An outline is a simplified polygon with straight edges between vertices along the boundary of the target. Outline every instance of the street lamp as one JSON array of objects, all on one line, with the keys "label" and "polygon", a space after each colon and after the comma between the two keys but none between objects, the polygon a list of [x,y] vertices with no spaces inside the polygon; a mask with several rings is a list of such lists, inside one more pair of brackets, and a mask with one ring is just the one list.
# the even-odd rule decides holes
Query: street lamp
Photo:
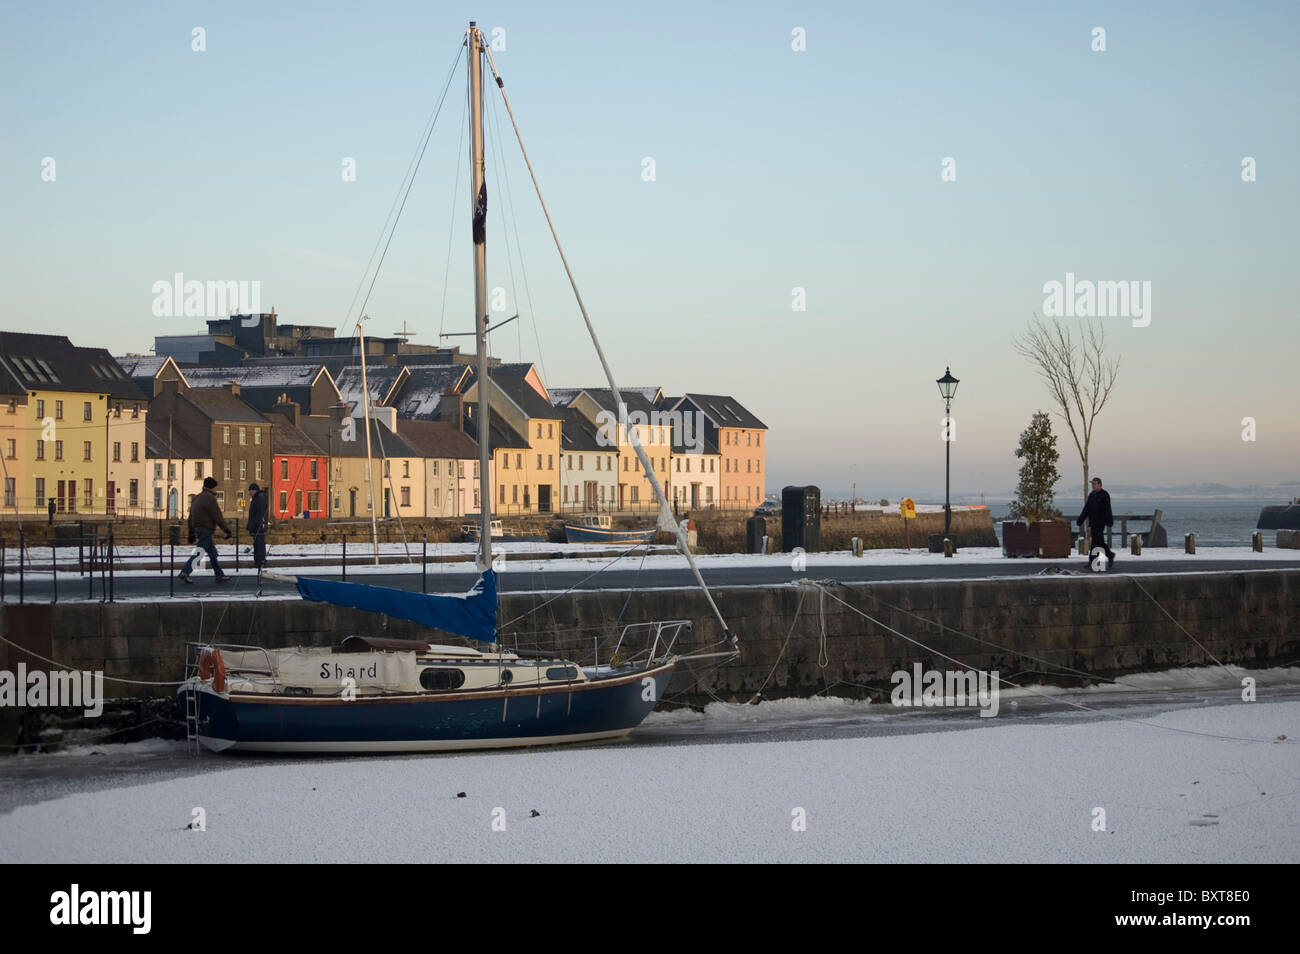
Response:
[{"label": "street lamp", "polygon": [[945,424],[944,435],[946,448],[945,453],[945,526],[944,533],[945,537],[949,536],[951,521],[950,490],[950,453],[952,438],[950,414],[951,402],[955,394],[959,380],[951,375],[950,368],[946,368],[945,375],[936,381],[941,394],[945,401]]}]

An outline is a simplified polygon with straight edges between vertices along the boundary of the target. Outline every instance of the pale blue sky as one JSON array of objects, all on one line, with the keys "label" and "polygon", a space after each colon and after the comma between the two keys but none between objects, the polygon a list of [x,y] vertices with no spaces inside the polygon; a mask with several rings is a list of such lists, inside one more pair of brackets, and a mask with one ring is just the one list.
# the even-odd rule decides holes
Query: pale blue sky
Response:
[{"label": "pale blue sky", "polygon": [[[1096,430],[1093,466],[1113,483],[1275,483],[1300,477],[1300,414],[1296,403],[1298,142],[1300,13],[1294,3],[748,4],[736,9],[699,3],[436,6],[425,3],[0,4],[3,329],[66,333],[78,343],[147,352],[155,334],[199,331],[200,320],[153,317],[151,285],[179,271],[196,280],[257,280],[284,321],[339,326],[468,20],[507,31],[497,59],[568,254],[621,383],[734,394],[769,425],[769,481],[928,497],[942,491],[941,403],[934,382],[948,364],[962,381],[955,406],[954,489],[1004,495],[1015,485],[1017,435],[1047,396],[1011,341],[1042,303],[1044,281],[1079,278],[1152,281],[1152,325],[1105,319],[1112,350],[1123,360],[1119,385]],[[471,327],[467,188],[454,180],[465,84],[460,68],[368,310],[376,333],[408,325],[428,344],[439,332],[451,208],[456,208],[445,330]],[[599,383],[599,372],[517,154],[509,141],[505,153],[548,382],[558,387]],[[505,251],[501,178],[490,164],[489,272],[515,307]],[[538,359],[530,320],[497,344],[503,358]],[[1064,434],[1062,468],[1073,490],[1077,465]],[[1241,182],[1241,157],[1257,159],[1258,182]],[[341,181],[341,158],[357,159],[358,181]],[[1257,418],[1258,441],[1240,440],[1244,416]],[[791,312],[793,287],[807,289],[808,311]],[[940,161],[955,157],[957,181],[940,181]],[[807,30],[807,52],[791,51],[792,28]],[[1107,52],[1090,51],[1095,26],[1106,28]],[[206,29],[207,52],[190,50],[194,26]],[[57,181],[40,180],[44,156],[56,159]],[[640,177],[645,156],[656,159],[656,182]]]}]

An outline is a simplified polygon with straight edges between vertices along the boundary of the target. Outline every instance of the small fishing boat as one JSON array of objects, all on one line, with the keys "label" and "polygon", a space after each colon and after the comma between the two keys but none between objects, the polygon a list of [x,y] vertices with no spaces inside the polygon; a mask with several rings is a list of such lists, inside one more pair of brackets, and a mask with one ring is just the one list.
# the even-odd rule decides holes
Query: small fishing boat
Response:
[{"label": "small fishing boat", "polygon": [[610,514],[584,514],[578,518],[577,522],[565,522],[564,527],[566,541],[570,543],[633,546],[640,544],[648,544],[654,539],[658,528],[620,530],[613,527]]},{"label": "small fishing boat", "polygon": [[[434,631],[427,642],[351,634],[336,647],[263,647],[212,643],[188,645],[182,695],[189,739],[211,750],[310,753],[428,751],[541,745],[615,738],[633,730],[663,697],[679,658],[678,639],[693,623],[680,619],[616,625],[593,641],[593,659],[576,661],[551,652],[506,651],[500,644],[494,541],[512,540],[491,513],[489,332],[486,266],[486,191],[483,116],[484,65],[488,65],[513,127],[515,118],[483,34],[471,21],[463,48],[468,50],[472,223],[478,392],[475,414],[479,442],[478,492],[485,504],[477,516],[478,580],[463,594],[428,594],[343,581],[261,574],[263,579],[291,581],[302,598],[414,622]],[[690,654],[695,658],[736,656],[736,641],[708,591],[689,550],[686,524],[678,525],[635,430],[629,440],[659,504],[657,527],[673,534],[721,627],[723,652]],[[551,231],[615,400],[623,402],[552,226]],[[446,645],[443,634],[462,636],[480,647]],[[367,395],[364,341],[360,347],[363,393]]]},{"label": "small fishing boat", "polygon": [[[534,542],[547,542],[548,538],[544,535],[535,533],[505,528],[500,520],[490,520],[490,536],[493,541]],[[475,524],[465,524],[460,527],[462,542],[478,542],[482,533],[481,527]]]}]

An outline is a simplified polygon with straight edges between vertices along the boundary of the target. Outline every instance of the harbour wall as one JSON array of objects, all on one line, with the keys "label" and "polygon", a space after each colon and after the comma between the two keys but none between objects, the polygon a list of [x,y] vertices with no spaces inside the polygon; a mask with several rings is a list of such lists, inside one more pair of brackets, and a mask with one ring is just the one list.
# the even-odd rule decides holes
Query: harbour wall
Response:
[{"label": "harbour wall", "polygon": [[[827,594],[800,584],[716,589],[716,602],[740,644],[740,657],[723,664],[715,657],[682,663],[668,692],[670,702],[701,705],[717,699],[737,701],[828,693],[854,697],[887,697],[891,674],[919,662],[927,669],[963,668],[998,671],[1007,679],[1068,685],[1129,673],[1221,662],[1255,668],[1300,662],[1300,569],[1134,576],[1108,574],[957,581],[826,584]],[[219,600],[208,598],[156,602],[9,604],[0,605],[0,635],[68,669],[95,670],[136,683],[105,682],[105,695],[122,701],[108,707],[102,726],[121,738],[169,733],[174,686],[148,684],[181,680],[186,642],[204,640],[261,646],[331,645],[351,633],[455,642],[409,622],[297,599]],[[724,633],[697,589],[576,592],[548,602],[554,594],[501,594],[504,645],[544,649],[585,662],[607,661],[622,626],[631,621],[690,619],[694,629],[680,638],[677,651],[721,652]],[[74,713],[0,707],[0,752],[45,735],[57,740],[60,726],[79,724]],[[20,649],[0,641],[0,670],[55,668]]]}]

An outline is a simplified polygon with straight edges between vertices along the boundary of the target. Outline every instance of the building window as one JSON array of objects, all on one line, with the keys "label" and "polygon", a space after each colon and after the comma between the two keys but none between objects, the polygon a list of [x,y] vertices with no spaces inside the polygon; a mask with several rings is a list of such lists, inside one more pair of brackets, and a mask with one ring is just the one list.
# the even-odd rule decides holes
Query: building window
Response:
[{"label": "building window", "polygon": [[437,509],[439,506],[439,488],[433,488],[432,493],[432,500],[431,502],[432,508]]},{"label": "building window", "polygon": [[16,478],[10,477],[6,477],[4,481],[5,503],[5,507],[12,507],[16,506]]},{"label": "building window", "polygon": [[45,441],[41,440],[36,441],[35,450],[36,450],[35,459],[39,461],[42,461],[46,459],[45,448]]},{"label": "building window", "polygon": [[176,479],[177,469],[177,465],[170,461],[167,466],[168,476],[168,481],[173,481]]},{"label": "building window", "polygon": [[113,410],[113,414],[114,418],[121,418],[122,407],[120,402],[114,404]]},{"label": "building window", "polygon": [[499,503],[504,505],[505,501],[505,485],[501,484],[499,487]]},{"label": "building window", "polygon": [[400,488],[400,506],[406,508],[410,506],[410,489],[407,485]]},{"label": "building window", "polygon": [[512,485],[512,503],[518,504],[518,485]]},{"label": "building window", "polygon": [[157,486],[154,489],[154,510],[157,512],[161,512],[162,508],[162,488]]},{"label": "building window", "polygon": [[137,403],[132,406],[132,418],[138,418],[140,413],[140,407]]},{"label": "building window", "polygon": [[303,491],[300,489],[295,489],[295,499],[294,516],[303,513]]},{"label": "building window", "polygon": [[92,461],[92,441],[83,441],[83,461]]},{"label": "building window", "polygon": [[46,506],[45,495],[45,478],[35,478],[35,485],[36,507],[40,508]]},{"label": "building window", "polygon": [[5,455],[8,459],[12,459],[16,458],[16,439],[6,439],[6,448]]},{"label": "building window", "polygon": [[505,469],[509,469],[510,463],[510,459],[509,454],[502,454],[503,466]]},{"label": "building window", "polygon": [[308,510],[314,514],[319,514],[321,509],[320,504],[320,491],[308,491]]},{"label": "building window", "polygon": [[238,432],[239,444],[242,445],[247,445],[247,428],[241,425]]},{"label": "building window", "polygon": [[36,410],[36,417],[42,420],[45,416],[45,399],[37,399],[35,404]]},{"label": "building window", "polygon": [[139,507],[139,481],[136,479],[131,479],[128,484],[129,496],[129,507],[134,508]]},{"label": "building window", "polygon": [[282,458],[280,462],[280,480],[289,480],[289,463],[287,458]]},{"label": "building window", "polygon": [[410,474],[410,464],[409,460],[402,460],[402,477],[409,478]]},{"label": "building window", "polygon": [[547,423],[547,438],[552,440],[553,436],[553,424]]},{"label": "building window", "polygon": [[283,490],[279,494],[279,511],[282,513],[287,512],[288,506],[288,492]]},{"label": "building window", "polygon": [[241,481],[247,479],[248,475],[247,460],[241,459],[239,462],[239,478]]},{"label": "building window", "polygon": [[[313,458],[310,462],[310,478],[313,482],[318,480],[318,467],[319,463],[318,459]],[[312,508],[313,510],[318,508]]]},{"label": "building window", "polygon": [[230,444],[230,440],[231,434],[229,425],[223,425],[222,430],[222,438],[223,444],[228,445]]},{"label": "building window", "polygon": [[439,471],[438,466],[438,461],[434,460],[431,464],[431,473],[430,475],[435,477],[438,476]]},{"label": "building window", "polygon": [[201,480],[203,477],[204,464],[200,461],[194,463],[194,480]]},{"label": "building window", "polygon": [[16,414],[17,402],[17,398],[11,398],[8,403],[8,409],[7,413],[12,414],[10,415]]},{"label": "building window", "polygon": [[629,469],[629,460],[625,457],[623,460],[623,469],[626,473]]},{"label": "building window", "polygon": [[633,504],[639,503],[639,487],[633,484],[630,488],[630,499]]},{"label": "building window", "polygon": [[113,462],[121,462],[122,459],[121,454],[121,442],[113,442]]},{"label": "building window", "polygon": [[254,480],[263,480],[263,475],[262,460],[260,459],[254,461]]},{"label": "building window", "polygon": [[547,470],[554,470],[553,459],[553,455],[547,454]]},{"label": "building window", "polygon": [[55,460],[63,460],[63,440],[55,440]]},{"label": "building window", "polygon": [[92,421],[93,417],[92,406],[91,402],[83,402],[83,421]]},{"label": "building window", "polygon": [[254,437],[254,445],[262,445],[262,429],[255,427],[253,431]]},{"label": "building window", "polygon": [[542,455],[537,453],[537,469],[540,471],[542,468]]},{"label": "building window", "polygon": [[139,442],[132,442],[131,447],[131,462],[139,462]]},{"label": "building window", "polygon": [[153,475],[155,480],[162,480],[162,463],[155,463],[153,469]]},{"label": "building window", "polygon": [[229,459],[223,460],[223,479],[229,480],[231,476],[231,463]]},{"label": "building window", "polygon": [[89,509],[93,508],[93,480],[88,478],[83,481],[84,501],[85,506]]},{"label": "building window", "polygon": [[[567,504],[569,501],[569,485],[565,484],[563,488],[563,503]],[[576,493],[576,487],[575,490]]]},{"label": "building window", "polygon": [[585,469],[584,462],[585,459],[580,455],[578,459],[579,469],[580,471]]},{"label": "building window", "polygon": [[63,420],[63,400],[55,400],[55,420]]},{"label": "building window", "polygon": [[540,439],[542,436],[542,424],[539,422],[537,425],[537,432],[536,436]]},{"label": "building window", "polygon": [[384,458],[383,465],[383,476],[386,478],[390,477],[390,461]]},{"label": "building window", "polygon": [[516,453],[516,469],[522,469],[522,453]]},{"label": "building window", "polygon": [[480,506],[480,502],[479,491],[476,489],[474,492],[473,505],[476,511]]}]

